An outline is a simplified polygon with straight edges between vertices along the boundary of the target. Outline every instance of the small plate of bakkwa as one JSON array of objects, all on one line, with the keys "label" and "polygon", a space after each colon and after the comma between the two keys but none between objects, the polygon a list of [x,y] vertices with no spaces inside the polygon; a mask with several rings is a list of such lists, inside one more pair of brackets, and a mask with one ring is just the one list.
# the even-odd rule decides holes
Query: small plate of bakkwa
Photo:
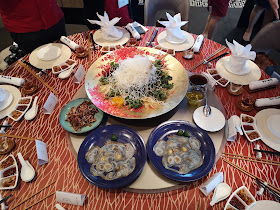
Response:
[{"label": "small plate of bakkwa", "polygon": [[97,127],[101,122],[103,118],[104,113],[99,109],[87,98],[80,98],[75,100],[74,100],[65,105],[61,111],[59,116],[59,120],[62,127],[67,131],[73,133],[85,133],[90,131]]}]

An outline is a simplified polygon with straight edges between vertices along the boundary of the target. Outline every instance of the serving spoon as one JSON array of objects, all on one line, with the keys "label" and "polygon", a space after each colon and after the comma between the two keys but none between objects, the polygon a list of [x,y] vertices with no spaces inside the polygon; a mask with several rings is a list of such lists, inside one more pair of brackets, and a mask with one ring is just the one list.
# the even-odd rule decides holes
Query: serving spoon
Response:
[{"label": "serving spoon", "polygon": [[18,153],[18,157],[22,166],[20,175],[22,180],[25,182],[28,182],[32,180],[35,176],[35,171],[31,164],[30,165],[29,161],[24,160],[22,154],[20,153]]},{"label": "serving spoon", "polygon": [[68,70],[67,70],[60,73],[58,76],[60,79],[65,79],[69,77],[73,71],[75,66],[70,67]]},{"label": "serving spoon", "polygon": [[25,113],[24,117],[26,120],[30,120],[34,119],[37,114],[38,110],[37,99],[38,101],[38,96],[36,96],[34,100],[31,108]]},{"label": "serving spoon", "polygon": [[208,104],[207,99],[207,85],[205,88],[205,98],[206,102],[204,107],[203,108],[204,115],[207,117],[211,114],[211,108]]},{"label": "serving spoon", "polygon": [[212,206],[216,203],[225,199],[229,196],[231,192],[231,188],[228,184],[224,183],[221,183],[217,185],[215,189],[214,194],[210,203],[211,207]]}]

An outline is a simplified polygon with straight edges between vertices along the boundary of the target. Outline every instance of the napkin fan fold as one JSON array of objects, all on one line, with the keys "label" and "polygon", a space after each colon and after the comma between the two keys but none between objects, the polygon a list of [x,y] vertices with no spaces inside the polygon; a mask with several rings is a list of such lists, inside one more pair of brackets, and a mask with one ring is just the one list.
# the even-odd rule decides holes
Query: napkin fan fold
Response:
[{"label": "napkin fan fold", "polygon": [[227,70],[234,74],[239,75],[244,75],[249,73],[250,72],[250,68],[247,64],[246,66],[248,60],[255,60],[256,56],[256,52],[252,51],[250,51],[252,47],[251,44],[246,45],[245,47],[240,44],[234,40],[233,39],[233,44],[229,42],[226,39],[226,43],[231,51],[231,56],[229,56],[229,61],[225,63],[225,66]]},{"label": "napkin fan fold", "polygon": [[101,26],[101,30],[102,32],[103,38],[109,41],[115,41],[123,37],[123,32],[115,27],[114,25],[121,19],[120,17],[116,17],[111,20],[109,20],[109,17],[107,13],[105,12],[104,11],[104,16],[102,16],[97,13],[97,15],[100,20],[101,21],[95,20],[87,20],[92,24],[96,24]]},{"label": "napkin fan fold", "polygon": [[183,42],[187,39],[187,35],[182,32],[181,27],[187,23],[189,22],[187,21],[181,21],[181,15],[180,13],[176,14],[173,18],[169,13],[166,12],[166,15],[168,19],[168,21],[160,21],[158,20],[159,23],[166,27],[166,40],[169,42],[174,43],[178,43],[178,44]]}]

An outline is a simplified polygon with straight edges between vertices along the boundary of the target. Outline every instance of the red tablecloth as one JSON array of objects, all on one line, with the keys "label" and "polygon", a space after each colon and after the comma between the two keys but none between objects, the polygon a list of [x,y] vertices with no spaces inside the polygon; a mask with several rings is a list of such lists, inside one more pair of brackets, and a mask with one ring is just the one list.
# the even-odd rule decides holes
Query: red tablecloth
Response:
[{"label": "red tablecloth", "polygon": [[[38,138],[47,143],[49,160],[48,164],[38,167],[35,142],[31,141],[16,139],[16,149],[11,153],[16,156],[18,152],[22,153],[25,159],[29,160],[36,170],[36,179],[29,183],[19,181],[17,188],[13,190],[1,191],[2,196],[6,196],[12,192],[13,196],[8,202],[9,206],[11,207],[20,202],[53,181],[57,180],[57,182],[41,192],[17,208],[22,209],[36,202],[54,191],[59,190],[88,195],[84,207],[62,204],[62,206],[68,209],[195,209],[197,202],[201,202],[201,209],[211,209],[210,203],[212,194],[206,197],[199,190],[199,186],[215,173],[220,172],[224,172],[224,181],[230,185],[233,191],[243,185],[248,187],[257,200],[261,200],[274,199],[266,192],[261,196],[255,195],[258,188],[253,179],[237,170],[220,159],[210,173],[204,178],[188,184],[179,190],[164,193],[150,194],[143,194],[131,193],[119,190],[106,190],[100,189],[89,183],[84,179],[78,169],[77,162],[71,153],[67,144],[64,131],[59,122],[58,116],[63,106],[68,103],[79,88],[83,85],[84,81],[80,84],[74,84],[73,80],[73,76],[65,80],[61,80],[50,72],[48,77],[43,75],[42,78],[52,87],[59,92],[57,105],[51,115],[43,114],[43,105],[46,101],[51,91],[41,84],[28,72],[17,63],[15,63],[4,72],[4,75],[19,77],[32,81],[39,85],[41,89],[33,96],[39,96],[39,113],[36,119],[32,121],[22,120],[16,123],[9,118],[9,124],[13,125],[13,128],[7,129],[7,133],[11,134]],[[231,161],[254,174],[264,179],[279,188],[280,175],[279,167],[263,164],[230,159]],[[225,152],[236,154],[249,155],[255,156],[253,149],[257,143],[260,144],[262,149],[270,149],[265,144],[260,141],[251,143],[244,138],[239,136],[234,142],[227,142]],[[186,60],[182,57],[182,53],[176,53],[176,57],[183,65],[188,70],[202,59],[223,46],[206,38],[200,53],[195,55],[195,58],[191,60]],[[224,105],[228,117],[234,114],[240,115],[241,111],[237,109],[236,103],[243,96],[233,96],[228,93],[226,89],[218,86],[216,92]],[[250,95],[255,99],[266,97],[280,96],[280,88],[278,85],[277,89],[273,89],[255,93]],[[52,196],[33,207],[33,209],[53,209],[56,202],[56,196]],[[88,46],[88,32],[80,33],[68,37],[82,46]],[[72,53],[71,58],[76,60],[78,64],[82,64],[86,70],[90,67],[89,58],[79,59]],[[149,30],[140,43],[140,47],[144,45],[151,33]],[[222,209],[226,202],[226,200],[215,205],[212,209]],[[92,52],[92,62],[102,55],[100,52]],[[206,71],[205,65],[202,65],[193,71],[199,73]],[[280,161],[280,158],[269,155],[264,155],[267,159]],[[270,77],[262,71],[262,79]],[[254,110],[247,114],[254,115],[258,112]],[[243,95],[249,95],[244,89]],[[159,33],[165,29],[160,28]],[[198,36],[193,35],[195,39]],[[2,159],[7,156],[1,156]],[[2,119],[0,123],[4,123]]]}]

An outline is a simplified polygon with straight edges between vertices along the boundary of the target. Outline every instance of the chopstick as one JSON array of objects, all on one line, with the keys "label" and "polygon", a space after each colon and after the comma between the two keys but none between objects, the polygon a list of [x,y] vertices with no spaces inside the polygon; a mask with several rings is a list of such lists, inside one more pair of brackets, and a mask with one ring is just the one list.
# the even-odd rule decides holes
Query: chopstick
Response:
[{"label": "chopstick", "polygon": [[91,30],[89,34],[92,42],[94,52],[96,50],[95,45],[95,41],[94,41],[92,32]]},{"label": "chopstick", "polygon": [[54,192],[50,194],[36,202],[25,208],[25,210],[29,209],[30,208],[44,200],[49,197],[55,194],[56,192],[55,190]]},{"label": "chopstick", "polygon": [[225,56],[226,55],[230,53],[230,51],[228,51],[220,55],[209,60],[204,62],[203,64],[206,64],[210,62]]},{"label": "chopstick", "polygon": [[280,162],[269,160],[262,159],[258,159],[253,157],[238,155],[233,154],[229,153],[223,153],[222,156],[225,157],[236,159],[238,159],[248,161],[261,163],[273,165],[280,166]]},{"label": "chopstick", "polygon": [[[91,65],[92,58],[91,49],[90,51],[91,39],[91,35],[90,37],[91,32],[89,32],[88,37],[88,41],[89,55],[89,62]],[[94,43],[93,46],[94,48]],[[92,40],[93,40],[93,39],[92,38]],[[95,51],[95,48],[94,49]]]},{"label": "chopstick", "polygon": [[[147,40],[150,40],[154,32],[155,28],[153,26],[153,29],[148,39]],[[147,41],[147,42],[148,42],[149,41]],[[148,46],[148,45],[147,44],[147,46]]]},{"label": "chopstick", "polygon": [[34,140],[38,139],[39,140],[38,138],[33,138],[21,136],[13,135],[8,134],[0,133],[0,136],[11,138],[15,138],[29,140]]},{"label": "chopstick", "polygon": [[272,188],[271,190],[268,186],[267,188],[267,185],[262,182],[262,181],[257,178],[256,179],[257,184],[258,184],[265,189],[276,198],[279,200],[280,200],[280,197],[277,192],[275,192]]},{"label": "chopstick", "polygon": [[261,152],[271,154],[279,155],[280,157],[280,152],[272,151],[263,150],[253,149],[253,150],[257,152]]},{"label": "chopstick", "polygon": [[19,206],[31,198],[39,193],[43,190],[45,189],[56,182],[57,181],[53,181],[53,182],[47,185],[40,190],[35,193],[24,200],[12,208],[13,209],[17,208]]},{"label": "chopstick", "polygon": [[36,67],[27,61],[26,61],[22,59],[21,60],[22,62],[35,69],[40,72],[41,72],[46,75],[48,76],[48,74],[44,71],[41,69],[37,67]]},{"label": "chopstick", "polygon": [[204,60],[207,60],[211,58],[225,49],[226,49],[226,46],[224,46],[222,47],[216,51],[215,52],[204,59],[203,59],[196,65],[189,70],[190,72],[194,70],[196,68],[201,65],[206,61]]},{"label": "chopstick", "polygon": [[149,43],[148,46],[150,46],[150,45],[154,39],[158,31],[158,29],[156,29],[153,34]]},{"label": "chopstick", "polygon": [[[258,177],[254,175],[242,168],[229,161],[222,157],[222,160],[226,162],[232,166],[245,174],[254,179],[258,179],[264,182],[265,182],[265,181]],[[272,185],[268,183],[267,187],[268,186],[271,190],[272,189],[279,194],[280,194],[280,189],[279,189],[273,185]]]},{"label": "chopstick", "polygon": [[18,61],[18,63],[28,71],[37,79],[44,85],[51,90],[54,94],[58,95],[58,92],[56,91],[46,83],[43,79],[38,76],[25,64],[21,61]]},{"label": "chopstick", "polygon": [[8,128],[6,127],[12,127],[12,125],[0,125],[0,129],[2,127]]}]

